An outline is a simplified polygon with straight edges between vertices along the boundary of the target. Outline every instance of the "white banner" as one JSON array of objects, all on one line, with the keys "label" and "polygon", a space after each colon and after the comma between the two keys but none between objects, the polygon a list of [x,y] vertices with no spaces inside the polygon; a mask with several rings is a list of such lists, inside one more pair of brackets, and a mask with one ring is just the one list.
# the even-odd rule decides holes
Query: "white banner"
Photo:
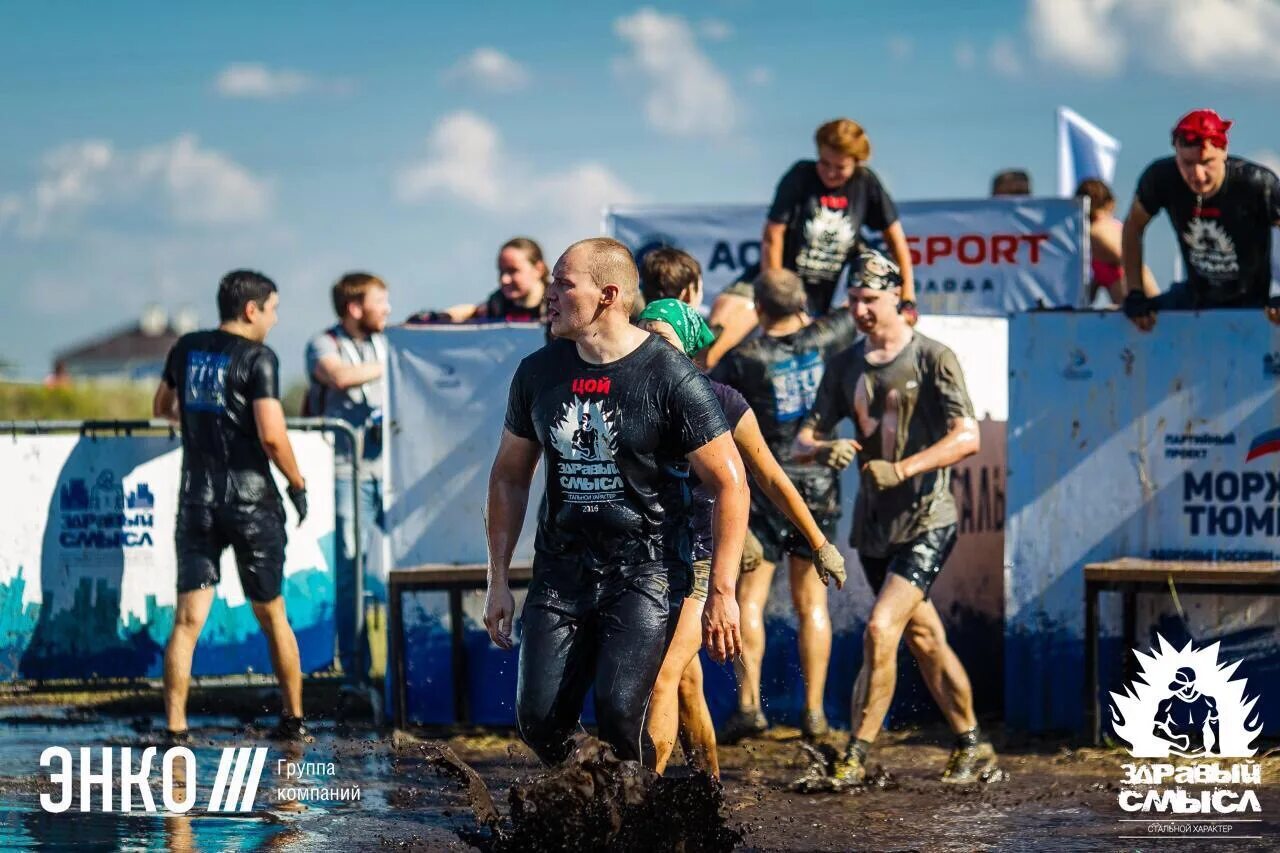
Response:
[{"label": "white banner", "polygon": [[[915,267],[917,301],[922,313],[999,316],[1040,307],[1084,307],[1087,260],[1087,236],[1082,203],[1075,199],[999,199],[900,202],[898,206]],[[708,301],[759,261],[761,238],[767,207],[759,205],[726,205],[701,207],[633,206],[611,208],[606,217],[607,232],[632,248],[637,257],[660,245],[678,246],[694,255],[702,265]],[[879,235],[866,235],[871,242],[879,245]]]},{"label": "white banner", "polygon": [[1077,187],[1082,180],[1095,177],[1112,186],[1120,147],[1119,141],[1067,107],[1059,107],[1057,112],[1058,134],[1058,194],[1066,199],[1073,196]]},{"label": "white banner", "polygon": [[[509,384],[521,359],[545,343],[543,327],[530,324],[495,324],[479,326],[440,326],[388,329],[388,408],[390,424],[385,449],[389,473],[386,517],[392,568],[405,568],[431,563],[487,563],[483,521],[488,477],[503,429]],[[527,523],[514,558],[520,561],[532,560],[533,523]],[[534,517],[542,495],[542,471],[537,472],[527,515]]]},{"label": "white banner", "polygon": [[[175,526],[182,454],[179,439],[164,436],[128,437],[17,434],[0,439],[0,469],[7,474],[0,500],[0,678],[158,677],[161,673],[163,647],[172,628],[176,594]],[[287,610],[302,652],[304,672],[327,667],[333,659],[334,571],[333,443],[327,435],[292,430],[289,436],[308,485],[309,516],[300,527],[289,505],[284,590]],[[194,672],[200,676],[270,671],[265,643],[241,588],[231,549],[223,553],[217,597],[197,649]],[[288,486],[276,473],[281,492]]]}]

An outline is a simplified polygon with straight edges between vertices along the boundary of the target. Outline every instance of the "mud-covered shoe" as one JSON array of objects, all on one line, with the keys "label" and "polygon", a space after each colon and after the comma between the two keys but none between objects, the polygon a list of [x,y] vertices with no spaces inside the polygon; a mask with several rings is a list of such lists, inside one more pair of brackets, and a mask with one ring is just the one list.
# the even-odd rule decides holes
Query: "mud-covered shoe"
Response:
[{"label": "mud-covered shoe", "polygon": [[843,786],[853,786],[862,784],[866,778],[865,759],[855,750],[849,749],[834,765],[832,771],[832,777]]},{"label": "mud-covered shoe", "polygon": [[996,767],[996,756],[993,746],[986,740],[973,745],[954,747],[940,781],[950,784],[962,784],[980,781]]},{"label": "mud-covered shoe", "polygon": [[725,745],[732,745],[748,738],[757,737],[765,732],[768,728],[768,722],[762,711],[758,709],[739,709],[728,719],[717,736],[718,742]]},{"label": "mud-covered shoe", "polygon": [[279,722],[274,729],[270,732],[269,737],[274,740],[302,743],[314,743],[314,738],[306,727],[302,718],[286,714],[282,714]]},{"label": "mud-covered shoe", "polygon": [[831,731],[824,713],[820,711],[804,711],[800,726],[802,735],[805,739],[812,740],[823,737]]}]

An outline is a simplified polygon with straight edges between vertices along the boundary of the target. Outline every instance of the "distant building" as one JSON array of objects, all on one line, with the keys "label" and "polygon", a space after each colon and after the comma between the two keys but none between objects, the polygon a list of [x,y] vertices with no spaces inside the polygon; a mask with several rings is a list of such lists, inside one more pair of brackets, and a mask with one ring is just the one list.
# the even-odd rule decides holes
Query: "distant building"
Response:
[{"label": "distant building", "polygon": [[100,338],[58,353],[55,358],[53,374],[66,380],[80,379],[145,381],[158,379],[162,372],[167,353],[179,337],[197,327],[196,315],[189,309],[179,310],[171,320],[163,308],[151,305],[144,312],[139,321]]}]

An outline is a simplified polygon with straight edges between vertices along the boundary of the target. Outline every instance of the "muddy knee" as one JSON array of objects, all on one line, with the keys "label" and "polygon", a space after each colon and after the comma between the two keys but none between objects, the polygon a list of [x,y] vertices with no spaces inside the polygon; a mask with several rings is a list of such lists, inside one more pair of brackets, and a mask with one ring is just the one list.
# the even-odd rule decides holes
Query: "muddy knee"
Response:
[{"label": "muddy knee", "polygon": [[873,616],[868,623],[864,632],[864,641],[871,654],[875,657],[886,657],[895,653],[897,645],[901,637],[901,629],[890,621]]}]

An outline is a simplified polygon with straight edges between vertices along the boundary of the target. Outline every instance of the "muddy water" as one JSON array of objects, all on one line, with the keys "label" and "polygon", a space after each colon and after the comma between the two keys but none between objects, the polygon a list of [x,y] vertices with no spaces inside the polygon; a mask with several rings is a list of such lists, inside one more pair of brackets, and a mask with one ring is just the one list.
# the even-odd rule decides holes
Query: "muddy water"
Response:
[{"label": "muddy water", "polygon": [[[315,743],[284,752],[235,718],[196,718],[197,808],[185,816],[80,813],[78,799],[67,813],[53,816],[40,810],[39,793],[59,793],[37,762],[47,746],[144,746],[155,735],[147,729],[158,722],[8,707],[0,717],[0,849],[147,850],[434,850],[501,849],[502,836],[491,828],[535,830],[538,826],[537,806],[550,795],[536,786],[542,772],[526,748],[508,737],[453,737],[446,742],[462,763],[473,768],[490,797],[494,817],[489,828],[476,818],[474,789],[464,773],[444,769],[431,741],[318,724]],[[636,838],[636,848],[652,853],[665,849],[677,814],[699,829],[716,826],[711,806],[727,818],[726,830],[741,833],[740,850],[1003,850],[1280,850],[1280,800],[1275,786],[1280,760],[1265,760],[1261,823],[1237,825],[1235,836],[1262,835],[1262,839],[1126,840],[1119,836],[1137,833],[1116,804],[1124,753],[1100,750],[1069,750],[1053,742],[1009,743],[995,735],[1007,781],[955,790],[936,781],[947,757],[936,732],[888,734],[870,757],[893,783],[834,794],[803,795],[786,790],[808,763],[795,742],[780,731],[772,738],[723,749],[724,802],[696,790],[635,773],[632,793],[614,790],[605,800],[615,803],[633,797],[643,818],[634,825],[657,833]],[[204,812],[222,747],[270,746],[259,790],[251,813],[225,817]],[[307,801],[279,799],[283,791],[338,791],[358,785],[360,801]],[[620,831],[628,816],[604,809],[582,831],[597,833],[602,825]],[[551,785],[550,793],[589,803],[580,785]],[[588,766],[593,788],[601,783]],[[608,772],[604,787],[618,782]]]}]

